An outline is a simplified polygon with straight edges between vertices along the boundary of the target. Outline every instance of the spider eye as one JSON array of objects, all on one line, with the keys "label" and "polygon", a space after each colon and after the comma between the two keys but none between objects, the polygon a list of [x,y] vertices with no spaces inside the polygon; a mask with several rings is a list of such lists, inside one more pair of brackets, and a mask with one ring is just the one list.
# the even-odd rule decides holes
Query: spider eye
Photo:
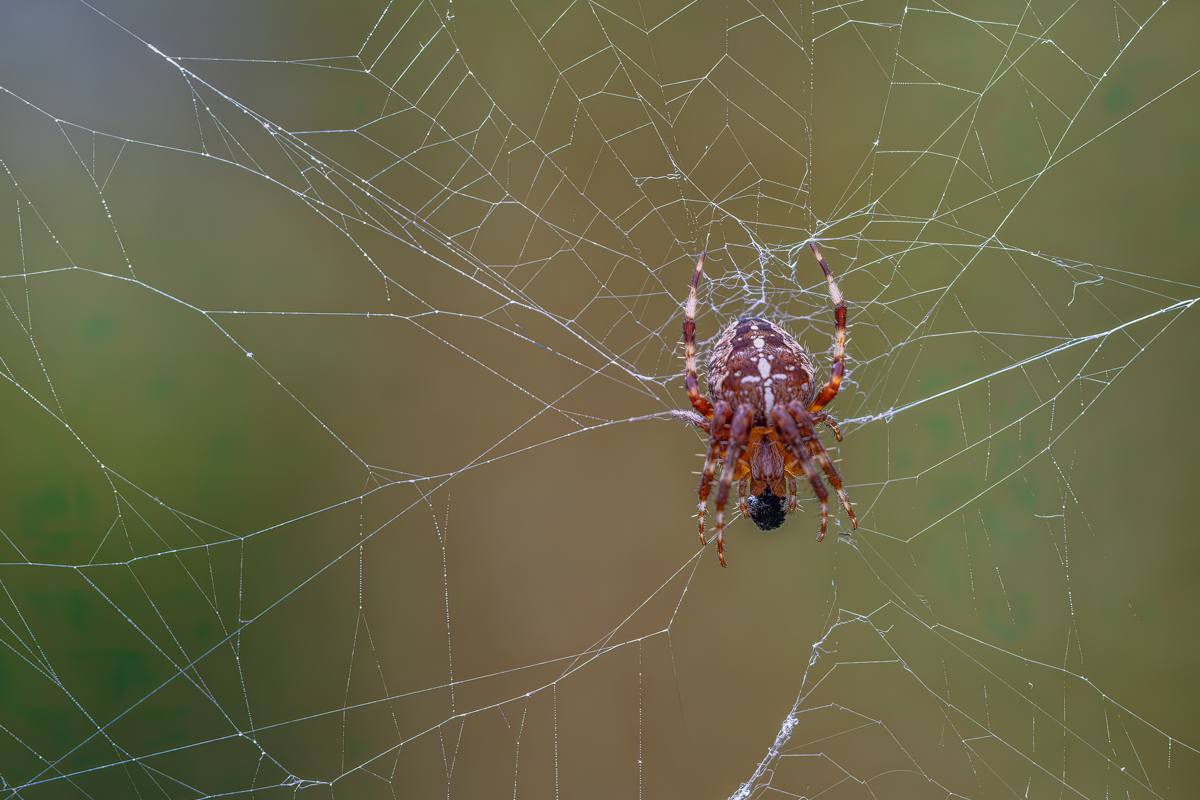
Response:
[{"label": "spider eye", "polygon": [[775,495],[768,486],[762,494],[750,496],[747,500],[747,506],[751,518],[760,530],[767,531],[779,528],[784,522],[786,518],[786,502],[785,498]]}]

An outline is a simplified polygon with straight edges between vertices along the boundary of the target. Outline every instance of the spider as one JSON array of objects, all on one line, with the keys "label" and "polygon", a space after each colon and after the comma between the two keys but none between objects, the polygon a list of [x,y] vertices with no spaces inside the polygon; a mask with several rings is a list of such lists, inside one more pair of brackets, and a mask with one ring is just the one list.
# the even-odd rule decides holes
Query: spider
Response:
[{"label": "spider", "polygon": [[696,365],[695,324],[697,296],[705,255],[701,253],[692,280],[684,321],[686,357],[685,384],[693,410],[673,412],[691,425],[711,435],[698,492],[699,533],[702,544],[708,544],[704,532],[706,508],[717,460],[724,460],[716,497],[716,538],[720,563],[726,566],[723,548],[724,510],[732,484],[738,482],[740,511],[764,531],[777,529],[797,506],[797,475],[806,477],[821,503],[821,524],[818,542],[825,537],[828,494],[817,465],[836,492],[855,529],[858,523],[839,476],[817,434],[815,425],[824,424],[842,441],[836,420],[822,409],[836,397],[844,372],[847,311],[841,292],[815,243],[809,244],[825,276],[835,308],[836,329],[833,363],[828,383],[817,392],[812,358],[789,333],[762,318],[748,317],[731,322],[714,347],[707,368],[707,388],[712,401],[700,393]]}]

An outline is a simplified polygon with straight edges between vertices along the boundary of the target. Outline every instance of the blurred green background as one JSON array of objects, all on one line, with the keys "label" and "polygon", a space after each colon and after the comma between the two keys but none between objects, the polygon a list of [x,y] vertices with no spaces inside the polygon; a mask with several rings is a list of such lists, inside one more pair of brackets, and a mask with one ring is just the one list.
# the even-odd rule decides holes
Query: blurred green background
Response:
[{"label": "blurred green background", "polygon": [[[1190,499],[1197,478],[1196,255],[1200,237],[1200,17],[1194,4],[1018,2],[799,4],[526,2],[180,3],[0,2],[0,797],[731,797],[1194,797],[1200,788],[1196,544]],[[704,443],[668,415],[684,406],[680,307],[698,252],[709,251],[698,322],[702,358],[728,320],[750,312],[787,324],[826,367],[833,311],[819,271],[803,244],[816,236],[850,305],[849,379],[832,407],[847,436],[833,451],[861,524],[854,536],[817,543],[814,501],[772,534],[736,519],[727,531],[728,570],[695,539],[695,489]]]}]

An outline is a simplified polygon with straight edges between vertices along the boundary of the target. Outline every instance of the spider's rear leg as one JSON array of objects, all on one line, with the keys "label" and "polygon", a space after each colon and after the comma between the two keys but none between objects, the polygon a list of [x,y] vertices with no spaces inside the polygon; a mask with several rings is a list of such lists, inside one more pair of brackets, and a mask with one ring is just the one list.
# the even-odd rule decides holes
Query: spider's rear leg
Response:
[{"label": "spider's rear leg", "polygon": [[835,329],[834,356],[828,383],[820,391],[806,411],[813,414],[819,412],[837,396],[845,367],[845,351],[847,320],[847,310],[841,292],[815,242],[810,241],[809,246],[816,257],[826,279],[831,298],[835,304]]},{"label": "spider's rear leg", "polygon": [[703,418],[710,418],[714,412],[714,406],[700,392],[697,372],[695,334],[695,318],[697,307],[697,290],[702,272],[705,254],[701,253],[695,268],[685,312],[684,332],[685,354],[685,386],[691,403],[696,412]]},{"label": "spider's rear leg", "polygon": [[810,415],[815,424],[822,424],[833,431],[838,441],[841,442],[843,439],[837,420],[826,412],[821,411]]},{"label": "spider's rear leg", "polygon": [[828,509],[828,492],[810,457],[800,430],[786,406],[781,403],[772,408],[772,417],[780,439],[790,454],[798,461],[821,503],[821,527],[817,541],[821,541],[824,537],[827,525]]}]

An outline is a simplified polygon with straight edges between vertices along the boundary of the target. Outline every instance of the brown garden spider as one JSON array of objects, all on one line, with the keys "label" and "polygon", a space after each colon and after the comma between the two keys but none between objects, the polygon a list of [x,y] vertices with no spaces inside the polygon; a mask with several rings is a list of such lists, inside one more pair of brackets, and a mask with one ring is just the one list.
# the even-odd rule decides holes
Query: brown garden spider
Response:
[{"label": "brown garden spider", "polygon": [[762,318],[744,317],[730,324],[714,347],[708,363],[707,386],[713,402],[700,393],[696,367],[695,322],[697,291],[705,257],[702,253],[695,268],[685,314],[686,388],[694,411],[673,412],[687,422],[711,435],[699,489],[699,535],[703,545],[706,507],[717,460],[724,460],[716,497],[717,546],[721,565],[726,566],[723,548],[724,510],[732,484],[738,482],[741,511],[763,531],[777,529],[797,506],[796,476],[805,476],[821,502],[821,527],[817,541],[823,540],[826,530],[828,495],[815,461],[838,495],[855,529],[858,523],[839,476],[817,434],[815,425],[825,424],[842,440],[835,418],[821,410],[836,397],[844,372],[847,310],[842,295],[815,243],[809,244],[824,273],[835,308],[836,331],[833,364],[828,383],[817,393],[812,358],[789,333]]}]

